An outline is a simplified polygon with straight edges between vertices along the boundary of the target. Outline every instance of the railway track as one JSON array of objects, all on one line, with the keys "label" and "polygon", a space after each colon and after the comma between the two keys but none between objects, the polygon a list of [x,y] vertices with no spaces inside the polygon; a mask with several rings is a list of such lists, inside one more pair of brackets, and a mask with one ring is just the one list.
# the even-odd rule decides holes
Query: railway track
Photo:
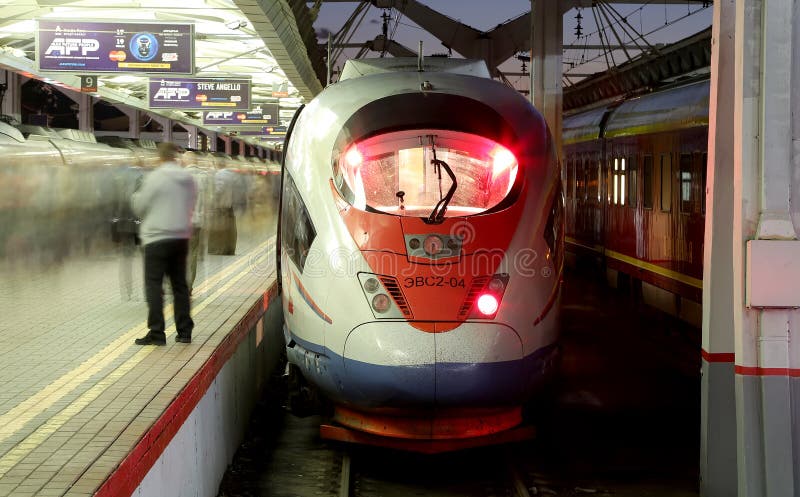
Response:
[{"label": "railway track", "polygon": [[[502,496],[589,497],[697,497],[697,449],[694,431],[700,422],[691,407],[698,397],[699,382],[678,359],[690,355],[685,342],[675,337],[669,320],[656,320],[617,294],[612,294],[588,278],[573,277],[564,298],[568,304],[565,322],[566,355],[561,378],[555,387],[553,410],[534,418],[539,434],[533,441],[430,456],[325,442],[319,436],[320,417],[297,418],[285,412],[278,403],[283,397],[279,387],[265,396],[248,433],[221,488],[220,497],[295,497],[299,496],[408,497],[424,496],[443,497]],[[649,351],[642,359],[632,360],[626,350]],[[649,333],[640,332],[646,324]]]},{"label": "railway track", "polygon": [[527,473],[521,471],[511,447],[492,447],[432,455],[402,452],[379,448],[329,443],[318,438],[320,417],[299,418],[277,410],[270,410],[256,429],[251,427],[249,439],[240,449],[222,484],[219,497],[244,497],[256,495],[278,497],[406,497],[414,496],[439,497],[527,497],[532,495],[526,482]]},{"label": "railway track", "polygon": [[416,496],[445,497],[530,497],[531,491],[510,450],[506,448],[487,448],[464,452],[433,455],[391,452],[384,449],[359,447],[342,447],[341,452],[341,467],[338,497],[401,497]]}]

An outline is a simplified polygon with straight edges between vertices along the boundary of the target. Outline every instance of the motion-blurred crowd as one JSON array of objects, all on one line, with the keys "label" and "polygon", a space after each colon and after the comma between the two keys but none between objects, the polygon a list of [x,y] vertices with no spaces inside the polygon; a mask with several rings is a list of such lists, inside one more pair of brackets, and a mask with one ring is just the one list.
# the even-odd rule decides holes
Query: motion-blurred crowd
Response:
[{"label": "motion-blurred crowd", "polygon": [[[157,165],[153,155],[95,143],[80,144],[43,140],[13,140],[0,134],[0,265],[7,267],[53,266],[73,257],[118,254],[129,261],[137,254],[139,222],[131,208],[131,196],[141,184],[145,175]],[[199,194],[193,217],[193,238],[191,242],[188,276],[190,286],[197,273],[198,261],[206,254],[231,255],[235,253],[242,226],[276,210],[279,177],[276,165],[269,165],[261,160],[190,151],[181,154],[180,160],[192,174]],[[140,286],[132,281],[130,263],[120,265],[120,281],[123,298],[130,297],[131,289]]]}]

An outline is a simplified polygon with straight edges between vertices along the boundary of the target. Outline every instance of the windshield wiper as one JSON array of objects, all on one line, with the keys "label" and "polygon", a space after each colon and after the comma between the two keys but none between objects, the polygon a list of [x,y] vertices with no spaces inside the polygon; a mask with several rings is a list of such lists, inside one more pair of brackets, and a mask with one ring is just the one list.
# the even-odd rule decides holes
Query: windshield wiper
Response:
[{"label": "windshield wiper", "polygon": [[446,195],[437,202],[426,221],[429,224],[439,224],[443,222],[447,207],[453,196],[457,188],[457,180],[450,166],[444,161],[437,159],[435,148],[431,138],[431,149],[433,153],[433,158],[430,162],[434,165],[434,170],[438,175],[440,194],[441,197],[441,186],[442,176],[441,171],[443,167],[451,180],[452,183]]}]

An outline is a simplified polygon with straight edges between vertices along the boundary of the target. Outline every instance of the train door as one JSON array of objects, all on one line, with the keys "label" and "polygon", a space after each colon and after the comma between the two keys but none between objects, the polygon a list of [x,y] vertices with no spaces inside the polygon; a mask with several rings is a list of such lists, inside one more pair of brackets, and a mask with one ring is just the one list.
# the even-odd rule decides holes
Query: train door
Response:
[{"label": "train door", "polygon": [[637,247],[635,234],[636,216],[636,210],[638,206],[638,163],[636,153],[636,143],[624,138],[615,141],[609,145],[608,173],[609,197],[608,233],[612,236],[609,246],[628,255],[635,256]]},{"label": "train door", "polygon": [[657,171],[656,176],[658,196],[658,204],[653,217],[652,236],[658,237],[651,239],[651,257],[656,260],[664,262],[671,265],[675,258],[677,244],[676,239],[676,222],[673,210],[674,198],[673,149],[670,137],[661,137],[656,143],[656,149]]}]

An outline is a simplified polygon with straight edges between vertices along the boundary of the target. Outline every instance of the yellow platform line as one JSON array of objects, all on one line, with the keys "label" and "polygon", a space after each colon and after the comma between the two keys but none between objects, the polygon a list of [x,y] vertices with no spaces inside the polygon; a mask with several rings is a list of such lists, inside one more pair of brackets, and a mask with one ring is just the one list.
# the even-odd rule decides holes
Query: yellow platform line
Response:
[{"label": "yellow platform line", "polygon": [[[143,360],[157,349],[155,346],[141,349],[99,382],[81,395],[75,400],[29,435],[11,450],[0,458],[0,479],[11,469],[68,421],[73,416],[85,408],[115,382],[131,370]],[[199,313],[213,301],[224,293],[247,273],[240,272],[201,303],[195,309],[195,313]],[[257,262],[266,259],[270,252],[259,258]],[[172,325],[167,329],[172,333],[176,326]],[[98,372],[95,368],[92,374]]]},{"label": "yellow platform line", "polygon": [[633,266],[683,283],[696,288],[702,289],[702,280],[663,267],[652,263],[645,262],[635,258],[603,247],[599,245],[591,247],[581,243],[571,237],[565,236],[565,241],[573,245],[582,247],[586,249],[591,250]]},{"label": "yellow platform line", "polygon": [[702,280],[650,263],[616,252],[612,250],[606,249],[605,255],[621,261],[628,264],[651,272],[683,283],[696,288],[702,289]]},{"label": "yellow platform line", "polygon": [[[92,376],[110,364],[125,352],[130,350],[132,340],[137,336],[147,330],[146,320],[131,328],[118,338],[78,366],[16,406],[0,417],[0,442],[4,441],[20,430],[29,422],[49,408]],[[251,260],[249,256],[268,246],[273,241],[273,237],[250,251],[240,259],[231,264],[196,288],[199,293],[205,291],[240,268]],[[165,310],[165,320],[172,317],[173,311],[171,307]],[[192,310],[198,312],[200,305]],[[175,329],[172,325],[169,330]]]},{"label": "yellow platform line", "polygon": [[588,250],[600,253],[604,252],[603,251],[603,247],[599,245],[590,246],[583,244],[579,242],[575,239],[569,236],[565,236],[565,241],[573,245],[579,246]]}]

